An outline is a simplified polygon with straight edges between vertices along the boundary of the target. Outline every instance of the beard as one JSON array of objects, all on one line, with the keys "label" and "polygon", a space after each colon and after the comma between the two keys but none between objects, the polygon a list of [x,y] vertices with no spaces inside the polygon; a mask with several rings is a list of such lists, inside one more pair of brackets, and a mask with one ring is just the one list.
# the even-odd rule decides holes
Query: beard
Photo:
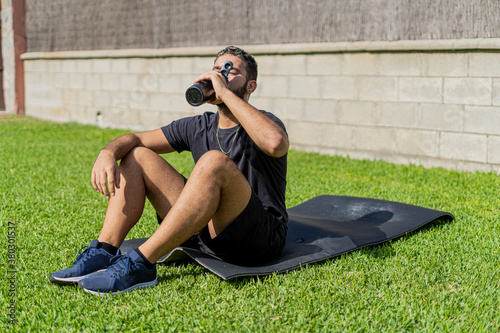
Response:
[{"label": "beard", "polygon": [[234,91],[235,95],[236,95],[242,99],[244,99],[244,97],[247,91],[247,85],[248,81],[246,81],[244,85],[238,89],[239,90]]},{"label": "beard", "polygon": [[[239,97],[239,98],[244,99],[244,97],[247,91],[247,85],[248,81],[247,81],[238,89],[233,91],[234,90],[232,90],[234,94]],[[227,108],[225,104],[223,103],[218,103],[220,104],[215,104],[220,107],[224,107]]]}]

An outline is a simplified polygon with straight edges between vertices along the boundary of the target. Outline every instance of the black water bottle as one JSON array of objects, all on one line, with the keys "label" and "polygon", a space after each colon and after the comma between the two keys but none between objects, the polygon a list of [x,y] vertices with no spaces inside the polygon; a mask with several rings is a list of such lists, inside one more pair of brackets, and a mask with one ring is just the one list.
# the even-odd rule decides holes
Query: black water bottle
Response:
[{"label": "black water bottle", "polygon": [[[202,104],[207,101],[213,100],[215,97],[215,93],[213,90],[212,82],[208,81],[203,81],[193,85],[186,90],[185,96],[188,103],[193,106],[198,106]],[[234,64],[230,61],[226,61],[220,71],[228,82],[228,75]]]}]

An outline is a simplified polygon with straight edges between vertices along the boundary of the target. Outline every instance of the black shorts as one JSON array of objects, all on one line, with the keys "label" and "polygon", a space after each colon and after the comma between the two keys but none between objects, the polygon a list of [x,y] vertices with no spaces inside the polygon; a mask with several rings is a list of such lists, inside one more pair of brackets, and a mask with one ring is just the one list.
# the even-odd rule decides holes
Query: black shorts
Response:
[{"label": "black shorts", "polygon": [[[254,265],[268,261],[279,256],[285,244],[286,233],[287,229],[286,224],[275,216],[271,214],[265,209],[257,196],[252,190],[252,195],[246,207],[238,217],[218,235],[212,240],[209,234],[208,227],[204,228],[190,239],[180,246],[184,246],[198,249],[203,252],[212,256],[231,263],[246,265]],[[157,220],[161,223],[159,216]]]}]

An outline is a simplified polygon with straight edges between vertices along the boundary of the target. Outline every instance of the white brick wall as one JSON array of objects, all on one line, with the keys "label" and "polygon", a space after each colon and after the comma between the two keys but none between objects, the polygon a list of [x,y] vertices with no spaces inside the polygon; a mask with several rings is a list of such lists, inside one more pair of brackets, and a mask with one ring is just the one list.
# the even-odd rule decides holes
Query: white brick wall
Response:
[{"label": "white brick wall", "polygon": [[421,56],[422,60],[421,66],[421,75],[429,77],[466,77],[468,70],[468,55],[463,53],[429,53]]},{"label": "white brick wall", "polygon": [[492,105],[492,78],[444,78],[444,103],[451,104],[476,105]]},{"label": "white brick wall", "polygon": [[378,101],[398,101],[398,77],[372,76],[359,76],[357,80],[356,84],[358,88],[358,96],[359,100]]},{"label": "white brick wall", "polygon": [[487,148],[488,154],[488,158],[487,162],[490,163],[500,165],[500,136],[489,136],[488,139],[488,144]]},{"label": "white brick wall", "polygon": [[[300,149],[352,156],[354,158],[380,158],[397,163],[418,163],[428,167],[441,166],[449,168],[500,172],[500,52],[485,50],[477,52],[477,45],[467,52],[461,42],[460,53],[443,47],[443,40],[435,48],[430,40],[429,48],[422,52],[407,41],[397,50],[397,42],[391,43],[391,52],[362,52],[362,48],[352,47],[353,52],[334,49],[327,53],[322,44],[320,53],[314,53],[309,45],[303,45],[304,52],[275,52],[282,46],[272,46],[273,54],[260,47],[256,55],[259,66],[258,88],[250,100],[255,106],[273,112],[286,123],[292,146]],[[97,58],[88,55],[60,60],[27,57],[25,62],[26,98],[26,112],[31,115],[54,120],[96,123],[97,112],[102,113],[103,126],[122,127],[140,130],[158,127],[180,117],[197,114],[206,110],[215,110],[214,106],[192,107],[187,104],[184,97],[185,90],[201,72],[211,69],[214,56],[201,52],[199,56],[191,53],[184,57],[174,53],[166,56],[140,57],[141,51],[136,56]],[[252,46],[244,47],[252,53]]]},{"label": "white brick wall", "polygon": [[[201,109],[196,109],[185,103],[184,91],[201,72],[193,69],[201,66],[193,64],[201,63],[210,70],[213,60],[204,58],[175,58],[155,59],[135,58],[99,59],[39,60],[25,61],[27,114],[58,121],[78,121],[84,123],[97,123],[97,113],[102,114],[102,126],[128,128],[139,130],[155,128],[180,117],[198,113]],[[179,115],[174,118],[164,113],[169,113]],[[211,105],[203,109],[214,109]]]},{"label": "white brick wall", "polygon": [[493,105],[500,105],[500,79],[493,79],[493,89],[492,87],[493,93]]},{"label": "white brick wall", "polygon": [[442,86],[442,78],[428,77],[400,77],[398,84],[399,101],[418,102],[438,103],[442,102],[443,95]]},{"label": "white brick wall", "polygon": [[486,163],[487,159],[487,136],[485,135],[461,133],[445,132],[441,133],[440,150],[440,157],[452,160],[466,161]]}]

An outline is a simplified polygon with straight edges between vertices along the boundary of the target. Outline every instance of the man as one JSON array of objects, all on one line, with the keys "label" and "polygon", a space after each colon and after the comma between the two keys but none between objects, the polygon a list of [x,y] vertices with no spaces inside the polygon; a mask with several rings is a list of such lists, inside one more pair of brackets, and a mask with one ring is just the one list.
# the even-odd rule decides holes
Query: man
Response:
[{"label": "man", "polygon": [[[155,261],[186,241],[195,242],[203,252],[233,263],[252,264],[262,262],[278,255],[285,243],[287,217],[285,199],[288,137],[283,123],[271,113],[257,110],[247,102],[257,86],[257,65],[253,57],[239,48],[231,46],[219,52],[215,60],[213,70],[199,76],[195,82],[211,81],[215,95],[210,103],[218,105],[218,113],[207,112],[202,115],[181,119],[157,130],[125,135],[112,141],[102,149],[93,167],[91,180],[94,188],[108,198],[109,202],[103,226],[98,239],[91,242],[85,251],[79,255],[71,268],[52,273],[49,278],[51,282],[64,284],[76,283],[86,291],[97,295],[127,291],[157,285]],[[157,213],[160,224],[155,233],[138,248],[121,255],[118,249],[130,230],[141,217],[146,197],[150,200]],[[196,162],[188,181],[158,154],[189,150]],[[227,80],[219,71],[227,60],[234,63]]]}]

